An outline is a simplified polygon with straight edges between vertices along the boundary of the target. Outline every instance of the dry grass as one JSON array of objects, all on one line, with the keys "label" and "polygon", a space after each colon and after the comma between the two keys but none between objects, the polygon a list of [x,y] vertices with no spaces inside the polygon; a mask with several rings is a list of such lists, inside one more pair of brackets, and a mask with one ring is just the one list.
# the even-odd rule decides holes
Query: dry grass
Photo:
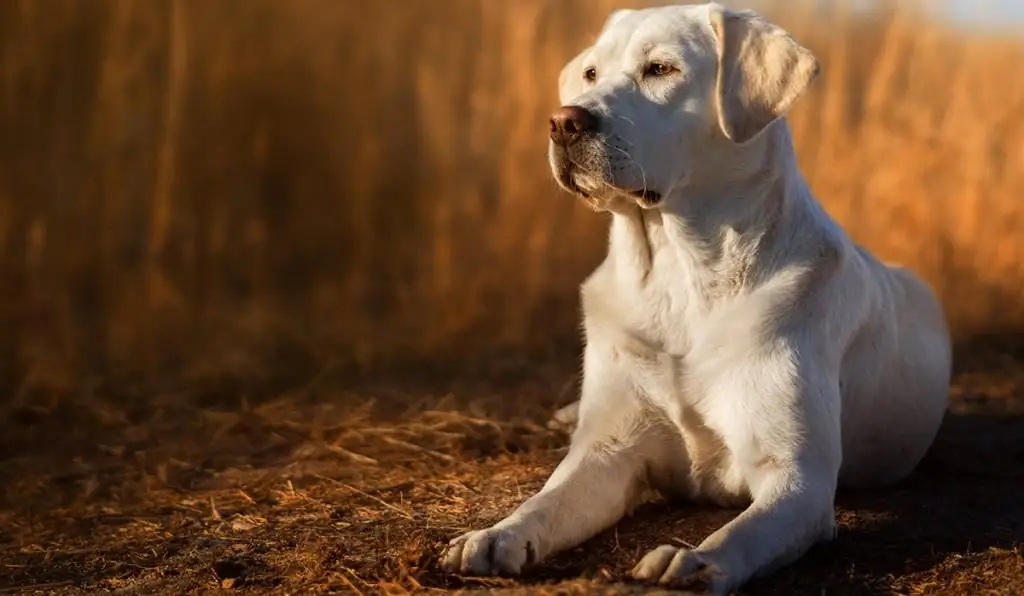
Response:
[{"label": "dry grass", "polygon": [[[0,99],[0,266],[5,278],[0,319],[11,340],[0,355],[0,380],[15,385],[33,371],[98,371],[106,378],[130,373],[158,378],[219,357],[227,343],[244,359],[262,351],[265,342],[302,342],[315,354],[344,353],[363,366],[403,353],[414,357],[475,342],[491,347],[575,341],[575,286],[602,255],[605,223],[556,190],[544,163],[544,119],[555,104],[556,71],[594,32],[613,3],[533,0],[511,4],[479,0],[409,1],[398,11],[388,5],[326,0],[114,1],[34,0],[0,5],[4,89]],[[819,197],[856,237],[883,255],[913,265],[937,287],[961,336],[1022,328],[1024,316],[1019,200],[1024,184],[1024,43],[1014,39],[964,35],[901,10],[868,19],[839,7],[813,12],[801,1],[771,12],[821,56],[824,76],[792,116],[800,159]]]},{"label": "dry grass", "polygon": [[[682,510],[656,503],[594,543],[548,563],[520,584],[468,582],[438,573],[433,558],[444,537],[492,521],[542,482],[564,447],[564,436],[542,427],[547,412],[572,396],[578,348],[576,285],[602,256],[606,223],[556,190],[546,169],[543,136],[560,66],[594,34],[609,8],[642,0],[407,0],[394,4],[330,0],[25,0],[0,3],[0,479],[0,590],[179,592],[225,589],[364,593],[456,587],[531,590],[636,589],[618,583],[637,551],[673,537],[694,541],[732,513]],[[941,294],[962,345],[954,413],[928,466],[907,487],[889,494],[844,496],[838,513],[848,538],[753,590],[758,593],[1020,593],[1024,581],[1019,538],[1024,389],[1017,346],[978,354],[971,343],[978,335],[1024,333],[1024,207],[1024,40],[966,34],[920,18],[907,4],[869,19],[835,2],[827,9],[796,0],[769,12],[821,56],[824,76],[791,117],[801,163],[818,196],[860,242],[923,273]]]},{"label": "dry grass", "polygon": [[[572,374],[551,371],[517,383],[455,384],[449,393],[432,392],[430,385],[357,385],[326,378],[265,401],[201,406],[176,394],[153,397],[144,409],[101,396],[54,416],[24,411],[4,435],[4,450],[20,454],[0,463],[0,591],[29,592],[29,587],[67,594],[100,591],[164,594],[228,589],[282,593],[323,592],[376,594],[489,588],[513,594],[570,593],[641,593],[624,575],[642,552],[666,541],[697,542],[738,512],[651,501],[631,517],[580,548],[554,557],[519,580],[462,578],[440,572],[435,561],[447,538],[497,521],[542,484],[565,450],[565,435],[541,426],[553,406],[551,388],[572,385]],[[751,594],[1019,594],[1024,585],[1024,503],[1018,497],[1024,470],[1024,353],[991,351],[957,377],[954,407],[930,456],[910,481],[885,492],[841,493],[837,506],[841,539],[744,592]]]}]

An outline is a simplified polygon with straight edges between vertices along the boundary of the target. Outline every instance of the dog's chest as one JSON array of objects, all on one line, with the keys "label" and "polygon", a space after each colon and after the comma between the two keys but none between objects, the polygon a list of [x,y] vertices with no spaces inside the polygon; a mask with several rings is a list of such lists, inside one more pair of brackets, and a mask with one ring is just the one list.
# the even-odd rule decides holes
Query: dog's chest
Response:
[{"label": "dog's chest", "polygon": [[683,440],[688,469],[685,486],[661,486],[672,492],[682,492],[686,498],[728,506],[745,504],[749,498],[749,487],[742,463],[735,458],[722,439],[721,413],[709,411],[714,405],[702,395],[695,393],[687,363],[685,358],[662,353],[652,356],[634,354],[626,355],[632,378],[640,399],[646,402],[651,409],[662,413],[678,430]]},{"label": "dog's chest", "polygon": [[717,315],[698,294],[687,288],[676,263],[656,261],[643,284],[624,283],[611,268],[600,270],[583,286],[584,309],[588,336],[595,334],[614,345],[640,396],[654,410],[662,412],[678,429],[684,440],[689,467],[687,487],[672,487],[690,498],[707,500],[728,505],[745,502],[750,496],[741,470],[721,439],[721,434],[705,411],[709,404],[691,390],[694,372],[688,363],[696,337],[707,335]]}]

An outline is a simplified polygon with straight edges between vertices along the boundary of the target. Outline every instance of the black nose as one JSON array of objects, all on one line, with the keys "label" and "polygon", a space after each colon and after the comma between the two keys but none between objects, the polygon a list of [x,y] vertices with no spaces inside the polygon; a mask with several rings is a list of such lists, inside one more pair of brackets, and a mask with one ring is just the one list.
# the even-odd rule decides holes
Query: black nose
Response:
[{"label": "black nose", "polygon": [[596,116],[585,108],[578,106],[563,106],[553,113],[550,119],[550,137],[553,142],[567,147],[577,141],[583,134],[596,131],[598,124]]}]

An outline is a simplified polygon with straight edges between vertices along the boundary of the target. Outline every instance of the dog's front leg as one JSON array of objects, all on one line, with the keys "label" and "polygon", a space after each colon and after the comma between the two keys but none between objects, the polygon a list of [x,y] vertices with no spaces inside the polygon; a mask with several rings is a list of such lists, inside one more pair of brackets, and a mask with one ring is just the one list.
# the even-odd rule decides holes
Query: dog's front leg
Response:
[{"label": "dog's front leg", "polygon": [[826,488],[820,484],[823,479],[801,471],[776,473],[766,481],[762,492],[744,512],[707,538],[694,551],[666,544],[648,552],[632,571],[635,579],[657,582],[667,586],[697,589],[718,596],[728,594],[754,576],[763,575],[795,560],[817,542],[831,538],[834,533],[833,499]]},{"label": "dog's front leg", "polygon": [[516,575],[527,565],[538,562],[553,553],[575,546],[614,524],[635,505],[647,483],[648,463],[659,459],[659,453],[671,443],[671,429],[660,423],[637,399],[631,381],[617,362],[598,347],[588,346],[585,355],[579,426],[574,433],[569,451],[540,491],[526,501],[508,517],[488,529],[470,532],[452,540],[441,562],[443,570],[471,575]]},{"label": "dog's front leg", "polygon": [[720,595],[728,594],[754,577],[764,575],[798,559],[815,543],[835,538],[834,499],[841,456],[838,385],[828,381],[820,363],[799,362],[803,355],[780,350],[759,355],[755,360],[768,366],[743,366],[709,386],[710,416],[745,480],[752,498],[750,507],[717,531],[692,550],[665,544],[648,553],[632,571],[636,579]]}]

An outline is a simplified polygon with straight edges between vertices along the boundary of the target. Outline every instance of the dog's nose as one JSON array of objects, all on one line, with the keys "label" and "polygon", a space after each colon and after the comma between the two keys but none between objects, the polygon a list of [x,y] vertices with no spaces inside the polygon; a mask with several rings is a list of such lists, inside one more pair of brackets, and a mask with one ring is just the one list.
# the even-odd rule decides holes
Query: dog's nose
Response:
[{"label": "dog's nose", "polygon": [[598,124],[596,116],[585,108],[578,106],[563,106],[553,113],[550,119],[550,136],[552,141],[560,145],[568,146],[575,142],[585,133],[596,131]]}]

